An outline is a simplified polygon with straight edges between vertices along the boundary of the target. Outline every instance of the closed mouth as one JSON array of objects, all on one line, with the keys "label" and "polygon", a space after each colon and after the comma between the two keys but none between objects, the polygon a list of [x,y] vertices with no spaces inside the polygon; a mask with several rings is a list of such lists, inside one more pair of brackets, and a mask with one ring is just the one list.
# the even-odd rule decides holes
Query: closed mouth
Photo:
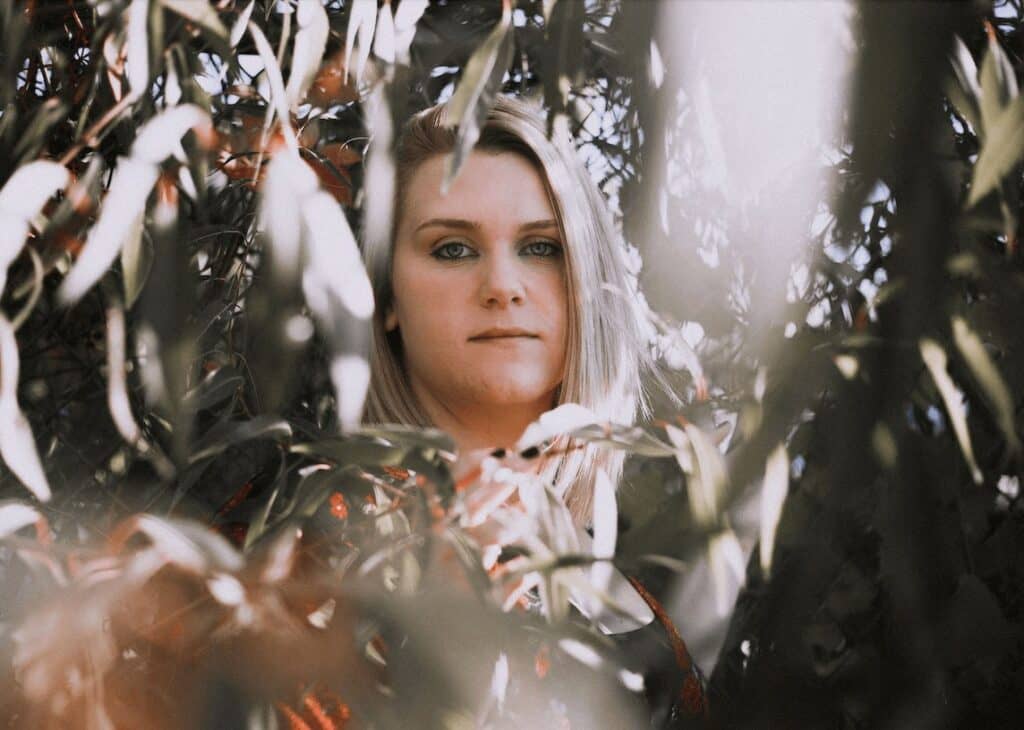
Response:
[{"label": "closed mouth", "polygon": [[527,339],[539,339],[538,335],[524,330],[516,329],[509,329],[496,328],[479,333],[469,338],[472,341],[503,339],[514,339],[518,338]]}]

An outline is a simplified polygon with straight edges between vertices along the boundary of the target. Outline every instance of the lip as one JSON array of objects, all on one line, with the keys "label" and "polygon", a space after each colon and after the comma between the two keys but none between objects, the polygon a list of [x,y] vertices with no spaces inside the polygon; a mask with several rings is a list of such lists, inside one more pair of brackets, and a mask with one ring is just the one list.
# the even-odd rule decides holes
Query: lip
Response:
[{"label": "lip", "polygon": [[470,341],[480,341],[502,339],[513,339],[517,338],[532,339],[539,339],[538,335],[532,332],[518,328],[491,328],[474,335],[469,338]]}]

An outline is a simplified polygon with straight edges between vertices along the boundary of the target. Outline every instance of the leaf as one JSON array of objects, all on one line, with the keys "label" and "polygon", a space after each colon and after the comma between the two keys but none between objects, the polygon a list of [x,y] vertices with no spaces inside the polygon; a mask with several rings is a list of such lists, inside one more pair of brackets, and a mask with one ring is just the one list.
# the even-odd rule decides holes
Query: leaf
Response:
[{"label": "leaf", "polygon": [[284,150],[275,155],[268,166],[260,203],[260,228],[269,238],[273,263],[272,274],[278,281],[298,282],[302,252],[303,224],[304,216],[301,204],[302,200],[316,192],[318,187],[316,176],[294,150]]},{"label": "leaf", "polygon": [[110,536],[111,551],[118,554],[135,534],[144,534],[165,560],[193,573],[202,574],[214,571],[223,572],[235,572],[243,568],[243,560],[240,554],[225,538],[201,524],[176,519],[162,518],[149,514],[143,514],[132,517],[118,526]]},{"label": "leaf", "polygon": [[761,568],[766,580],[770,574],[776,531],[788,491],[789,483],[789,460],[785,444],[781,442],[778,447],[769,455],[766,466],[761,498],[760,553]]},{"label": "leaf", "polygon": [[19,353],[13,328],[4,316],[0,314],[0,455],[14,475],[43,503],[51,498],[51,491],[42,466],[30,426],[17,401],[17,391],[19,375]]},{"label": "leaf", "polygon": [[591,582],[599,591],[607,591],[613,568],[611,560],[614,556],[618,529],[618,510],[614,486],[604,469],[598,469],[595,477],[592,520],[593,530],[593,555],[600,560],[592,565],[590,571]]},{"label": "leaf", "polygon": [[986,350],[980,337],[972,331],[965,320],[960,317],[953,317],[952,324],[954,342],[984,393],[995,413],[996,420],[1006,439],[1010,449],[1014,454],[1019,453],[1021,445],[1016,430],[1014,401],[1005,381]]},{"label": "leaf", "polygon": [[972,126],[976,134],[983,135],[985,130],[981,122],[979,103],[981,96],[981,90],[978,81],[978,68],[969,50],[959,37],[954,36],[954,53],[949,57],[956,79],[948,93],[951,101]]},{"label": "leaf", "polygon": [[395,25],[389,2],[381,6],[378,16],[373,51],[376,56],[386,63],[391,64],[395,62],[396,51],[395,46]]},{"label": "leaf", "polygon": [[348,432],[358,427],[362,417],[371,377],[369,364],[366,358],[360,355],[342,355],[336,357],[332,360],[330,368],[331,377],[335,387],[339,421],[342,432]]},{"label": "leaf", "polygon": [[37,523],[42,517],[38,510],[27,504],[13,501],[0,502],[0,538],[6,537],[30,525]]},{"label": "leaf", "polygon": [[446,124],[459,127],[455,145],[447,160],[445,175],[442,184],[442,191],[446,192],[478,139],[481,127],[490,111],[496,93],[500,88],[504,74],[510,66],[513,49],[511,27],[511,3],[504,0],[501,18],[484,42],[471,56],[446,110]]},{"label": "leaf", "polygon": [[987,136],[997,122],[1008,103],[1018,97],[1018,90],[1016,78],[1012,65],[999,43],[995,32],[990,28],[988,35],[988,48],[980,72],[980,102],[981,120]]},{"label": "leaf", "polygon": [[231,446],[257,439],[289,439],[292,435],[292,430],[288,422],[268,415],[261,415],[246,421],[233,421],[213,429],[202,438],[196,449],[189,458],[189,462],[193,464],[201,460],[215,456]]},{"label": "leaf", "polygon": [[[321,190],[313,193],[301,202],[301,212],[303,219],[309,262],[306,273],[316,285],[337,298],[353,316],[360,320],[369,320],[374,310],[373,290],[362,260],[354,235],[341,208],[331,195]],[[322,316],[326,313],[321,310],[318,314]]]},{"label": "leaf", "polygon": [[28,233],[30,222],[38,213],[55,192],[68,184],[69,174],[65,167],[55,162],[39,160],[18,167],[0,191],[0,294],[5,287],[8,268],[21,251]]},{"label": "leaf", "polygon": [[91,230],[79,257],[58,291],[58,299],[66,305],[75,302],[89,290],[109,268],[128,240],[139,216],[144,214],[147,199],[159,176],[159,163],[175,152],[180,146],[181,137],[191,128],[209,121],[209,115],[195,104],[170,108],[151,120],[143,127],[132,147],[131,156],[120,160],[116,168],[98,220]]},{"label": "leaf", "polygon": [[518,440],[516,446],[517,451],[522,451],[529,448],[538,446],[547,441],[559,435],[568,434],[581,428],[599,423],[600,420],[594,412],[576,403],[566,403],[544,413],[533,423],[528,426]]},{"label": "leaf", "polygon": [[967,202],[968,207],[974,205],[998,185],[1024,157],[1024,97],[1018,96],[1003,110],[991,126],[986,126],[985,142],[979,154],[975,167],[970,191]]},{"label": "leaf", "polygon": [[286,95],[290,109],[294,111],[302,102],[320,67],[321,60],[325,50],[329,32],[329,24],[327,14],[320,0],[300,0],[296,13],[298,28],[294,41],[291,69],[286,90]]},{"label": "leaf", "polygon": [[373,36],[377,20],[377,0],[353,0],[351,7],[346,35],[344,59],[345,78],[347,82],[352,53],[358,43],[356,70],[355,77],[357,83],[361,80],[363,71],[371,50]]},{"label": "leaf", "polygon": [[228,42],[228,32],[215,10],[207,0],[159,0],[163,6],[187,19],[208,32],[215,38],[224,42]]},{"label": "leaf", "polygon": [[138,99],[149,89],[149,45],[148,32],[149,0],[133,0],[128,9],[128,25],[125,46],[126,50],[125,73],[129,86],[129,95],[132,100]]},{"label": "leaf", "polygon": [[107,401],[112,418],[119,433],[130,444],[134,444],[141,438],[141,432],[132,413],[127,387],[125,364],[125,322],[124,311],[118,306],[111,306],[107,313],[107,358],[108,378]]},{"label": "leaf", "polygon": [[429,0],[402,0],[394,14],[395,54],[396,60],[400,63],[409,64],[409,50],[415,35],[417,24],[429,5]]},{"label": "leaf", "polygon": [[966,412],[961,394],[947,372],[947,357],[945,352],[937,342],[928,338],[922,338],[918,344],[924,362],[932,376],[942,398],[956,437],[975,483],[980,485],[983,481],[983,476],[975,460],[966,421]]},{"label": "leaf", "polygon": [[264,65],[264,70],[270,90],[270,102],[279,120],[281,130],[288,148],[298,154],[298,142],[290,121],[290,109],[281,71],[273,50],[261,29],[256,23],[250,22],[248,27],[258,54]]},{"label": "leaf", "polygon": [[238,44],[243,36],[255,5],[255,0],[251,0],[246,7],[239,15],[232,27],[229,38],[229,44],[231,48],[235,48]]},{"label": "leaf", "polygon": [[144,215],[138,215],[132,225],[121,251],[121,264],[125,302],[125,307],[130,310],[137,300],[144,286],[152,267],[154,255],[152,242],[144,235]]}]

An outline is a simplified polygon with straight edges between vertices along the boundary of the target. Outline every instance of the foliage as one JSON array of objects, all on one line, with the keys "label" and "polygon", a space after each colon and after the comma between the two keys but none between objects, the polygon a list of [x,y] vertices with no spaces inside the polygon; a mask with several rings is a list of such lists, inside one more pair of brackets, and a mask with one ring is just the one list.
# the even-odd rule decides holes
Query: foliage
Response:
[{"label": "foliage", "polygon": [[[1021,346],[1013,321],[1022,289],[1019,241],[1024,112],[1018,88],[1020,4],[1005,3],[985,19],[969,6],[862,5],[852,19],[856,48],[845,132],[831,144],[835,191],[815,226],[808,214],[789,237],[814,234],[800,261],[771,262],[757,210],[785,204],[783,185],[745,211],[719,190],[675,184],[665,169],[703,163],[699,94],[680,72],[701,62],[665,42],[672,3],[556,0],[485,2],[110,0],[89,3],[1,2],[0,237],[5,284],[0,321],[0,454],[5,465],[0,521],[5,682],[0,704],[12,727],[409,727],[680,727],[824,727],[1008,725],[1022,697],[1020,448]],[[356,244],[390,232],[394,131],[411,112],[451,97],[460,135],[448,172],[455,176],[497,91],[540,96],[553,134],[571,134],[647,264],[634,266],[662,314],[648,313],[651,339],[683,401],[656,398],[656,419],[635,427],[600,423],[580,407],[552,411],[523,436],[518,453],[455,460],[448,437],[432,430],[358,425],[369,371],[365,356],[372,297]],[[527,476],[539,445],[564,432],[633,453],[625,487],[600,484],[590,532],[577,528],[551,488]],[[707,698],[686,642],[705,635],[715,657]],[[716,603],[713,631],[677,586],[695,580]],[[645,630],[608,634],[605,630],[651,620]]]}]

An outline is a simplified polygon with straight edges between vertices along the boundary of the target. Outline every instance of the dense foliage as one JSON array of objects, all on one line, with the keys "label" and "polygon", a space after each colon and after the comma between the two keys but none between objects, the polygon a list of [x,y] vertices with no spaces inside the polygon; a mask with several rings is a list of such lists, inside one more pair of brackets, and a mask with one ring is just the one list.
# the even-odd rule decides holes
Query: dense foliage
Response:
[{"label": "dense foliage", "polygon": [[[789,228],[774,225],[796,188],[781,178],[742,202],[705,173],[715,159],[706,98],[725,100],[698,36],[672,1],[113,0],[0,2],[0,255],[5,273],[0,321],[0,535],[2,715],[11,727],[928,727],[1015,727],[1024,695],[1020,417],[1024,347],[1015,319],[1024,290],[1019,242],[1024,118],[1020,3],[856,6],[849,15],[849,98],[836,100],[837,131],[813,166],[827,182]],[[519,454],[466,465],[442,432],[396,427],[360,428],[371,296],[356,243],[390,232],[393,134],[410,113],[450,98],[464,157],[497,90],[541,99],[553,134],[570,134],[621,222],[632,267],[650,300],[649,338],[666,371],[650,383],[653,416],[637,427],[598,423],[580,408],[555,411],[524,436]],[[599,484],[590,532],[578,529],[550,488],[494,473],[524,468],[539,443],[566,432],[631,452],[624,485]],[[740,19],[710,34],[739,57],[749,39]],[[646,613],[655,619],[640,631],[606,634],[603,628]],[[726,141],[735,127],[728,106],[717,110]]]}]

